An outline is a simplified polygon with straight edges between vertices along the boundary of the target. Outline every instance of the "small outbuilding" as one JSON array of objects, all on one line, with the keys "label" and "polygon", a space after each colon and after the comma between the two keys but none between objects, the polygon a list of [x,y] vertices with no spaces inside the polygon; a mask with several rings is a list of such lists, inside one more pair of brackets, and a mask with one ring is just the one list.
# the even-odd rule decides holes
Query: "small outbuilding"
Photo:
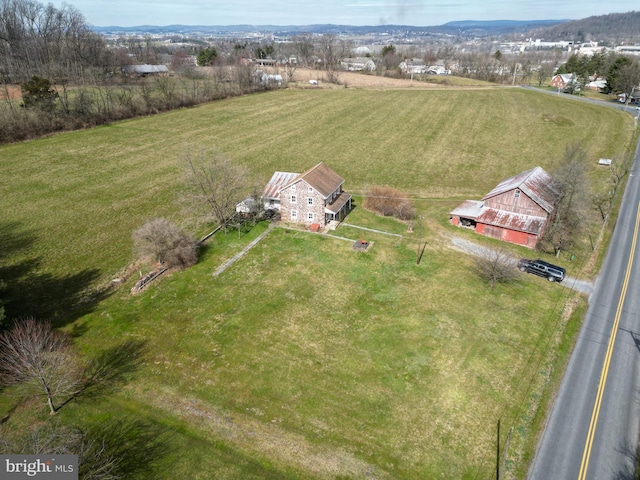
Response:
[{"label": "small outbuilding", "polygon": [[255,197],[247,197],[236,205],[236,212],[247,215],[257,213],[259,210],[259,204]]}]

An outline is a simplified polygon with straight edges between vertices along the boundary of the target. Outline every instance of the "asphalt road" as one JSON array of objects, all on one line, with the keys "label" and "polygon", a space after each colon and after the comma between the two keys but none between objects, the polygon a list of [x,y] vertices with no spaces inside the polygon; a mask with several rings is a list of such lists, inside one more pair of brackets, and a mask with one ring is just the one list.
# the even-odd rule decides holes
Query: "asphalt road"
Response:
[{"label": "asphalt road", "polygon": [[588,98],[575,95],[566,94],[535,87],[526,85],[521,85],[520,88],[531,90],[555,96],[559,98],[590,103],[596,105],[619,109],[628,113],[637,118],[640,118],[640,112],[638,105],[626,105],[616,101],[607,101]]},{"label": "asphalt road", "polygon": [[633,480],[640,420],[640,252],[635,240],[640,219],[640,143],[637,149],[612,240],[603,266],[590,299],[588,311],[529,473],[529,480]]}]

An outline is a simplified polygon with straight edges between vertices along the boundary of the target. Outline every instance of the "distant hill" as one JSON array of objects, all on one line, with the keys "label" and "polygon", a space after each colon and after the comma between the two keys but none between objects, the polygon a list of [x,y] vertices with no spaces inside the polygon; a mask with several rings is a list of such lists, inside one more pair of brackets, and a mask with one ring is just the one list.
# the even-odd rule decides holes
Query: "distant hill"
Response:
[{"label": "distant hill", "polygon": [[463,38],[517,35],[543,39],[547,41],[568,40],[577,42],[596,41],[606,44],[617,44],[623,41],[640,44],[640,12],[615,13],[578,20],[537,20],[527,21],[505,20],[481,21],[470,20],[450,22],[442,25],[434,26],[387,25],[361,26],[322,24],[296,26],[258,25],[170,25],[164,26],[144,25],[128,27],[113,26],[93,27],[97,33],[121,35],[130,34],[147,34],[166,35],[177,34],[192,35],[201,34],[217,36],[235,36],[258,32],[283,36],[290,36],[305,33],[347,35],[369,35],[374,34],[396,36],[454,36]]},{"label": "distant hill", "polygon": [[482,21],[467,20],[450,22],[436,28],[440,31],[468,35],[477,33],[480,36],[509,34],[512,33],[521,33],[536,29],[546,28],[551,26],[565,23],[570,20],[534,20],[528,21],[502,20]]},{"label": "distant hill", "polygon": [[640,12],[633,11],[625,13],[615,13],[599,16],[589,17],[581,20],[569,21],[558,25],[532,30],[532,36],[549,41],[562,40],[571,40],[576,42],[593,41],[604,43],[616,44],[625,41],[634,44],[640,43]]},{"label": "distant hill", "polygon": [[253,25],[208,26],[204,25],[172,25],[162,26],[144,25],[127,27],[115,26],[92,27],[95,32],[106,34],[209,34],[217,35],[250,33],[254,32],[271,33],[282,35],[294,35],[303,33],[356,35],[377,34],[402,35],[452,35],[470,37],[492,36],[510,33],[523,33],[533,29],[547,27],[561,23],[566,20],[550,20],[518,21],[508,20],[480,21],[466,20],[468,21],[451,22],[438,26],[379,25],[373,26],[360,26],[324,24],[297,26]]}]

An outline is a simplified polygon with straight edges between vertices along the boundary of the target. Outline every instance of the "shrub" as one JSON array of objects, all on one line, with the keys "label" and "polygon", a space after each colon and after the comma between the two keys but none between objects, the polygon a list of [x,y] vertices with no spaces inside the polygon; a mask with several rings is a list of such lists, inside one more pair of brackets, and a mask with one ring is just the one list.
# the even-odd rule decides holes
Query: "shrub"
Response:
[{"label": "shrub", "polygon": [[481,251],[479,256],[475,260],[473,271],[484,280],[488,282],[492,288],[498,283],[509,283],[519,278],[519,272],[516,267],[516,261],[508,255],[508,253],[501,249],[496,250],[486,249]]},{"label": "shrub", "polygon": [[163,218],[158,218],[147,223],[133,233],[134,247],[137,254],[142,257],[151,257],[163,265],[169,267],[187,267],[196,263],[198,258],[197,243],[194,238],[179,229],[171,222]]},{"label": "shrub", "polygon": [[363,207],[368,210],[378,213],[385,216],[392,216],[401,220],[409,220],[415,217],[415,209],[406,195],[400,191],[390,187],[373,186],[367,189]]}]

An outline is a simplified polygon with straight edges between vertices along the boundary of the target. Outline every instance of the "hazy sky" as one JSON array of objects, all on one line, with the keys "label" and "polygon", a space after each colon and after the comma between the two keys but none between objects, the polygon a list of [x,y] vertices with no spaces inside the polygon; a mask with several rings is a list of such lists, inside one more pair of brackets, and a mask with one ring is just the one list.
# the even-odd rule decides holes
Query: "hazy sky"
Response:
[{"label": "hazy sky", "polygon": [[296,1],[276,0],[68,0],[42,0],[43,4],[52,3],[59,8],[64,3],[72,5],[82,13],[90,24],[97,26],[170,25],[174,24],[197,25],[233,25],[242,24],[265,25],[303,25],[323,23],[358,25],[402,24],[420,26],[440,25],[454,20],[527,20],[550,19],[579,19],[597,15],[628,12],[639,9],[638,0],[302,0]]}]

